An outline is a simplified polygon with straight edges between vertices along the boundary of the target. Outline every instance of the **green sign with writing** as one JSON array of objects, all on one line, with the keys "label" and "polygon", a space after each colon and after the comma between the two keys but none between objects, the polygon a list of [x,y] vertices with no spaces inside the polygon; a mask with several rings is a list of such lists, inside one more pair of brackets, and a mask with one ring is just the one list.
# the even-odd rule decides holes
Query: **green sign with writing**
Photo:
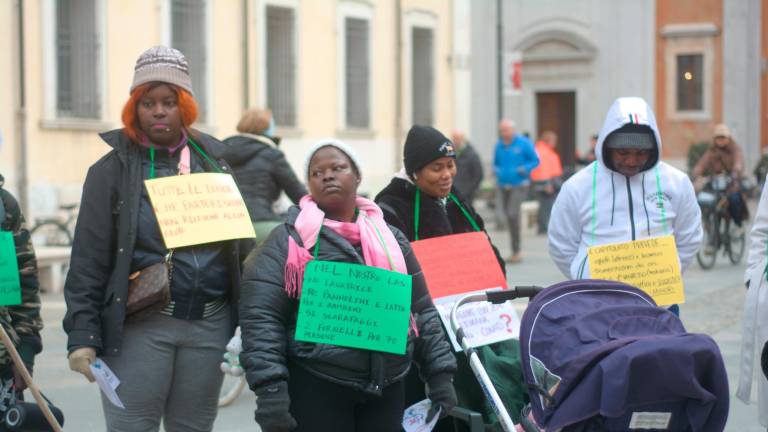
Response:
[{"label": "green sign with writing", "polygon": [[411,276],[365,265],[326,261],[309,261],[305,270],[295,336],[297,340],[400,354],[405,354],[409,325],[412,283]]},{"label": "green sign with writing", "polygon": [[4,231],[0,231],[0,306],[17,305],[21,303],[21,292],[18,265],[13,236],[12,232]]}]

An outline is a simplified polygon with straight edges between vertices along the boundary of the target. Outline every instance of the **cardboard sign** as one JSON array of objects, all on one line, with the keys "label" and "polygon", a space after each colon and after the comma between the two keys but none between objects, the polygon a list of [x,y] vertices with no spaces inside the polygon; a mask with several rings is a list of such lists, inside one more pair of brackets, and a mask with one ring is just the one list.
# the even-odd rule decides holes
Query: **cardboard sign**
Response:
[{"label": "cardboard sign", "polygon": [[639,288],[651,296],[658,305],[670,305],[684,302],[684,292],[677,250],[674,237],[670,235],[666,236],[590,247],[588,251],[591,278],[621,281]]},{"label": "cardboard sign", "polygon": [[420,264],[426,280],[432,299],[496,287],[506,287],[506,280],[488,239],[484,232],[473,232],[432,238],[413,242],[412,247]]},{"label": "cardboard sign", "polygon": [[166,247],[171,248],[181,247],[241,238],[255,238],[255,233],[246,206],[232,176],[228,174],[206,173],[173,176],[144,180]]},{"label": "cardboard sign", "polygon": [[20,305],[22,301],[21,298],[21,290],[18,265],[14,240],[13,233],[6,231],[0,231],[0,306]]},{"label": "cardboard sign", "polygon": [[[473,347],[478,347],[513,338],[518,338],[519,334],[520,322],[518,315],[511,302],[507,302],[500,304],[492,304],[488,302],[463,304],[457,313],[457,318],[463,332],[468,339],[468,344]],[[455,351],[461,351],[461,347],[458,343],[450,324],[450,314],[456,302],[467,294],[454,295],[456,296],[443,297],[435,300],[435,305],[443,322],[444,326]]]},{"label": "cardboard sign", "polygon": [[405,354],[410,321],[412,280],[410,275],[393,272],[378,268],[356,264],[326,261],[310,261],[306,266],[304,276],[295,335],[297,340],[400,354]]}]

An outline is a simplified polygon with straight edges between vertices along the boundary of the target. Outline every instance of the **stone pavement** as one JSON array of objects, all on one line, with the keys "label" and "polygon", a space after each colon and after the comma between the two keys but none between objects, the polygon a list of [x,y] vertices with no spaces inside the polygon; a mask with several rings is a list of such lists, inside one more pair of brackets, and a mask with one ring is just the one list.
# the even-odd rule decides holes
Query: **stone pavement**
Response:
[{"label": "stone pavement", "polygon": [[[743,265],[732,265],[725,259],[718,258],[716,268],[704,272],[694,263],[685,276],[687,303],[681,307],[682,318],[689,331],[707,333],[717,341],[724,356],[733,395],[738,376],[738,361],[741,327],[741,312],[745,291],[742,283]],[[83,432],[105,430],[100,400],[97,387],[89,383],[81,376],[68,370],[66,358],[66,337],[60,325],[65,309],[61,294],[44,294],[43,299],[43,315],[46,327],[43,332],[44,352],[37,359],[35,373],[37,381],[44,391],[55,404],[64,410],[66,417],[65,430]],[[550,285],[564,279],[548,257],[546,237],[525,233],[523,240],[523,263],[507,266],[507,274],[510,285]],[[253,431],[258,430],[253,419],[255,396],[247,389],[231,406],[220,409],[214,430],[224,432]],[[757,424],[757,413],[755,405],[745,405],[732,396],[727,431],[766,431]],[[509,241],[507,232],[490,231],[490,235],[505,257],[509,255]],[[517,305],[521,312],[526,306],[520,300]]]}]

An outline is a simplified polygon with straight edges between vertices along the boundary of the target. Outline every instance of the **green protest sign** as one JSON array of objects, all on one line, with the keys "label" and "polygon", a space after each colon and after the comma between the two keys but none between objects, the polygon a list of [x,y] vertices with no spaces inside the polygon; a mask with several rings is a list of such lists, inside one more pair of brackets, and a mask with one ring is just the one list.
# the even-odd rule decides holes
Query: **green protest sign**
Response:
[{"label": "green protest sign", "polygon": [[0,231],[0,306],[17,305],[21,303],[21,294],[18,265],[12,232]]},{"label": "green protest sign", "polygon": [[306,265],[295,335],[297,340],[400,354],[405,354],[409,324],[412,282],[411,276],[365,265],[325,261],[311,261]]}]

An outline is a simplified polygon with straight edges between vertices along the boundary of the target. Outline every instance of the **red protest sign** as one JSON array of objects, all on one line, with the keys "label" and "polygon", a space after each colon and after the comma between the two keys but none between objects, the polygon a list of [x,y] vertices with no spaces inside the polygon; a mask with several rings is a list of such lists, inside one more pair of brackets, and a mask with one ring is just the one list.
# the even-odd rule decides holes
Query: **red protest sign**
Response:
[{"label": "red protest sign", "polygon": [[426,280],[431,296],[436,298],[497,287],[506,287],[506,280],[484,231],[438,237],[413,242],[412,247],[420,264]]}]

